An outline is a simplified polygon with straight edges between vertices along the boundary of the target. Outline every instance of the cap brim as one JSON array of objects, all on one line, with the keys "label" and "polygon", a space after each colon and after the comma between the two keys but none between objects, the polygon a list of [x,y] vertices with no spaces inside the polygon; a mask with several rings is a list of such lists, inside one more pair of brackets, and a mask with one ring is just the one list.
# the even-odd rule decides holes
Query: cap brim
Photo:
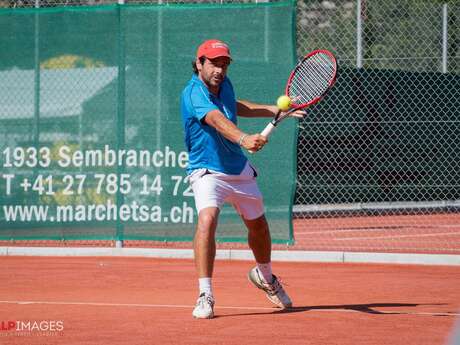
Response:
[{"label": "cap brim", "polygon": [[213,51],[207,52],[201,56],[205,56],[206,58],[213,59],[220,57],[227,57],[231,59],[231,57],[227,49],[213,49]]},{"label": "cap brim", "polygon": [[215,59],[221,57],[229,57],[227,58],[231,59],[231,56],[228,54],[206,54],[205,57],[209,59]]}]

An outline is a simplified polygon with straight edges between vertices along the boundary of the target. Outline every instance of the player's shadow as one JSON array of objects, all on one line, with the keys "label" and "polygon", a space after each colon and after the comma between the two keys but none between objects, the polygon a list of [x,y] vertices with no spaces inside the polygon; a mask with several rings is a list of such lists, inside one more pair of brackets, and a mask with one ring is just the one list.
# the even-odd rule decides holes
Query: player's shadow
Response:
[{"label": "player's shadow", "polygon": [[[436,304],[401,303],[371,303],[369,304],[357,304],[335,305],[302,306],[296,306],[286,309],[275,309],[272,311],[243,313],[223,315],[217,315],[217,317],[239,316],[273,314],[286,314],[304,312],[317,310],[322,311],[336,310],[339,311],[352,311],[370,314],[383,315],[403,315],[411,314],[411,312],[406,310],[402,311],[380,311],[375,308],[415,308],[419,306],[436,306],[447,305],[442,303]],[[443,312],[439,314],[445,315]]]}]

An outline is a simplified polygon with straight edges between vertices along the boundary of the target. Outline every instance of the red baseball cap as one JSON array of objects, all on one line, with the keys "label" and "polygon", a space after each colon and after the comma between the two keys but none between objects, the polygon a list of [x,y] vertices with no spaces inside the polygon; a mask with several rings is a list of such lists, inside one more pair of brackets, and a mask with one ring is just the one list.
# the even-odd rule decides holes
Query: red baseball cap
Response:
[{"label": "red baseball cap", "polygon": [[210,39],[202,43],[198,48],[196,56],[197,58],[204,57],[211,59],[217,58],[222,56],[231,58],[230,52],[229,48],[227,44],[219,40],[215,39]]}]

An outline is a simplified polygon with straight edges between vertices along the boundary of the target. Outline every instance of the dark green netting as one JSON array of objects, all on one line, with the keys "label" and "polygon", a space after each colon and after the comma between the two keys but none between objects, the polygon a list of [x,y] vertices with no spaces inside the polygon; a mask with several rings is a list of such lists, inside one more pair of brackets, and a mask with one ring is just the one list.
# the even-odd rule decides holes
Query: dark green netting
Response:
[{"label": "dark green netting", "polygon": [[[191,65],[197,45],[206,38],[218,38],[228,42],[232,50],[233,62],[229,72],[238,97],[264,103],[272,103],[283,90],[285,81],[294,62],[294,8],[292,3],[255,5],[181,6],[113,6],[91,8],[12,11],[6,10],[0,12],[0,126],[1,173],[0,180],[0,239],[119,239],[189,240],[193,236],[196,213],[185,179],[185,157],[178,96],[192,73]],[[287,121],[282,124],[263,151],[250,157],[261,173],[259,178],[274,242],[287,242],[292,239],[291,214],[294,186],[296,121]],[[241,241],[247,237],[244,225],[231,207],[224,207],[220,221],[218,239],[224,241]],[[260,131],[266,125],[267,119],[243,120],[239,123],[248,132]],[[113,165],[107,159],[98,165],[99,154],[106,158],[119,151],[124,151],[123,164]],[[49,213],[39,221],[33,208],[26,209],[21,206],[39,206]],[[79,153],[90,153],[89,162],[80,163]],[[25,179],[34,184],[26,191],[20,185]],[[76,152],[76,160],[69,163],[65,158]],[[38,162],[33,162],[34,148],[38,150]],[[141,164],[140,155],[149,158]],[[24,151],[27,159],[20,160]],[[19,215],[26,210],[32,213]]]}]

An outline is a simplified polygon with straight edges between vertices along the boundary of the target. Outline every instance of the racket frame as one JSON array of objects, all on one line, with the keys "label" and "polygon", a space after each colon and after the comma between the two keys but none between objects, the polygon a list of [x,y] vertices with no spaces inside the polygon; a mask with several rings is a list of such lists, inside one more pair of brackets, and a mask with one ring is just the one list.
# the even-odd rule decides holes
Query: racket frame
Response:
[{"label": "racket frame", "polygon": [[[319,96],[306,103],[300,104],[295,104],[295,99],[291,105],[291,109],[284,113],[279,109],[272,120],[271,120],[260,134],[267,137],[273,132],[278,124],[284,119],[288,117],[295,111],[300,110],[315,104],[325,97],[325,96],[336,82],[337,72],[338,71],[337,62],[335,57],[330,51],[322,49],[318,49],[320,50],[315,50],[306,55],[299,61],[291,72],[286,85],[285,90],[285,95],[289,97],[289,90],[297,71],[301,66],[304,61],[308,59],[312,56],[318,54],[324,54],[329,57],[333,64],[333,69],[334,73],[332,77],[328,82],[328,86],[326,90]],[[254,153],[251,149],[249,153]]]},{"label": "racket frame", "polygon": [[297,71],[301,66],[304,61],[308,59],[312,56],[318,54],[323,54],[328,56],[333,63],[333,67],[334,73],[332,77],[328,83],[328,88],[319,96],[306,103],[300,104],[295,104],[295,100],[292,100],[293,104],[290,106],[294,109],[302,109],[317,103],[325,96],[335,83],[337,75],[337,62],[335,57],[330,51],[322,49],[324,50],[315,50],[311,52],[302,58],[297,64],[291,73],[288,79],[285,90],[285,94],[289,97],[289,90]]},{"label": "racket frame", "polygon": [[291,107],[291,109],[283,113],[279,109],[275,116],[270,122],[264,129],[261,133],[262,136],[268,137],[282,120],[286,118],[296,110],[300,110],[315,104],[325,97],[325,96],[329,91],[335,83],[337,75],[337,62],[335,56],[328,50],[321,49],[319,50],[315,50],[311,52],[305,56],[299,61],[291,72],[286,85],[285,90],[285,95],[289,97],[289,90],[297,71],[305,60],[309,59],[312,56],[318,54],[324,54],[328,56],[333,63],[333,67],[334,73],[331,79],[329,80],[327,89],[319,96],[310,101],[306,103],[300,104],[295,104],[295,99]]}]

